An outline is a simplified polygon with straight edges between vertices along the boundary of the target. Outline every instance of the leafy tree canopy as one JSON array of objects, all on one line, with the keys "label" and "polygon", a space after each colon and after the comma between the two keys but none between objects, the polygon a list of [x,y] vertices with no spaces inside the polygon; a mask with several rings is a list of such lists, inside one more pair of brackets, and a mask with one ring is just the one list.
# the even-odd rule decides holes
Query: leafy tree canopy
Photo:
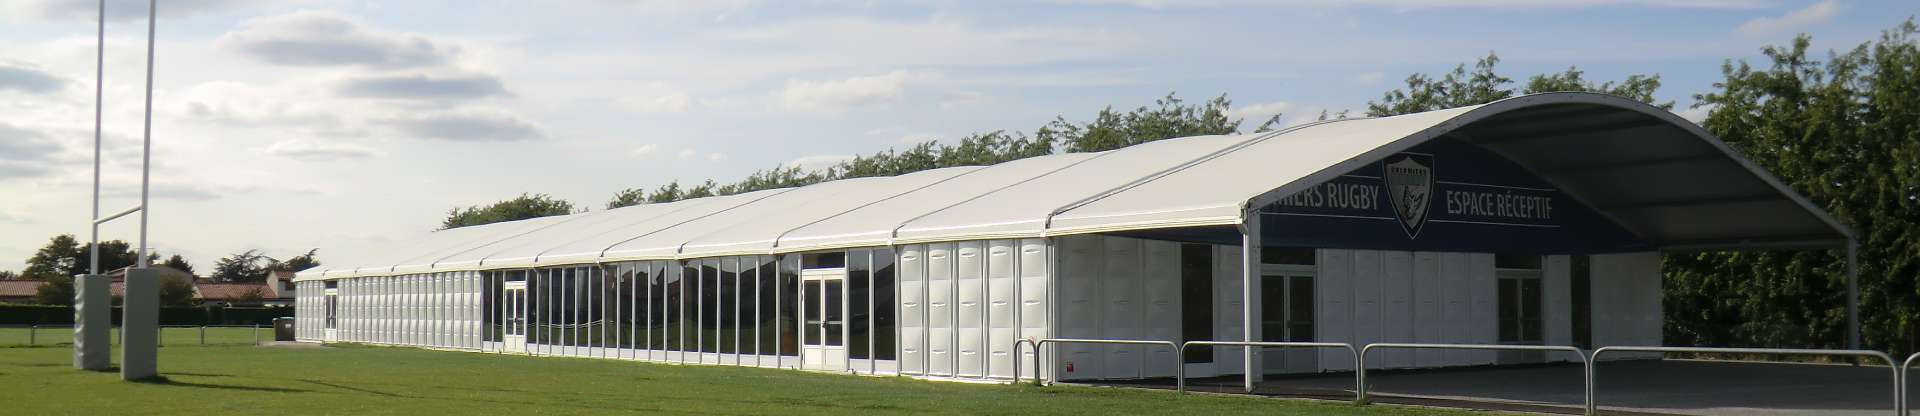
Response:
[{"label": "leafy tree canopy", "polygon": [[494,203],[484,207],[476,206],[451,209],[442,224],[441,229],[448,229],[508,221],[513,221],[548,216],[569,214],[576,212],[572,203],[564,200],[557,199],[545,194],[523,194],[515,198]]}]

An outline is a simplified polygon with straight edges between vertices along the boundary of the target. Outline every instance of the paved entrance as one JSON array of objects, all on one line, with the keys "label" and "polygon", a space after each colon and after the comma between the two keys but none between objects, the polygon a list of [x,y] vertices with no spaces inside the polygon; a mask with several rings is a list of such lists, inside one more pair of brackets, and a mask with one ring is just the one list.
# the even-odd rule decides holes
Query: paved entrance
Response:
[{"label": "paved entrance", "polygon": [[[1731,415],[1887,415],[1893,408],[1891,371],[1883,366],[1864,366],[1680,360],[1604,361],[1598,368],[1597,399],[1604,414]],[[1582,369],[1577,364],[1525,367],[1386,371],[1369,373],[1370,394],[1376,402],[1554,413],[1579,414],[1582,401]],[[1352,400],[1352,373],[1326,375],[1271,377],[1259,386],[1257,394],[1345,400]],[[1240,376],[1189,380],[1190,391],[1240,392]],[[1135,387],[1172,388],[1170,379],[1108,383]]]}]

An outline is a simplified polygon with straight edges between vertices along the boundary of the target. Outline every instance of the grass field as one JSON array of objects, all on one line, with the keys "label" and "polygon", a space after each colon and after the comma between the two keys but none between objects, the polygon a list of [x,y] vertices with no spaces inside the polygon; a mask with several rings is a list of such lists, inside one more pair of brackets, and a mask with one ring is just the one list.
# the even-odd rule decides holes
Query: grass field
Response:
[{"label": "grass field", "polygon": [[117,374],[72,370],[69,347],[0,347],[0,391],[14,392],[0,404],[6,414],[199,414],[222,413],[275,414],[802,414],[1149,414],[1446,415],[1471,413],[1380,405],[1360,407],[1342,403],[1203,395],[1178,396],[1170,392],[1067,386],[1041,387],[930,382],[891,377],[861,377],[782,370],[708,366],[687,366],[570,358],[544,358],[362,346],[331,347],[173,346],[160,350],[162,382],[120,383]]}]

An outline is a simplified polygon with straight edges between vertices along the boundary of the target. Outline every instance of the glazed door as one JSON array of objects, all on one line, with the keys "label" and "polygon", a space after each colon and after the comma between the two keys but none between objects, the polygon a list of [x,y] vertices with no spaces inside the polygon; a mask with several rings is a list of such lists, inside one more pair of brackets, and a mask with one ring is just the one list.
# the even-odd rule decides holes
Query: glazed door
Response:
[{"label": "glazed door", "polygon": [[801,330],[803,363],[805,369],[821,371],[843,371],[846,367],[847,353],[845,347],[845,270],[840,269],[803,270],[801,291],[803,323]]}]

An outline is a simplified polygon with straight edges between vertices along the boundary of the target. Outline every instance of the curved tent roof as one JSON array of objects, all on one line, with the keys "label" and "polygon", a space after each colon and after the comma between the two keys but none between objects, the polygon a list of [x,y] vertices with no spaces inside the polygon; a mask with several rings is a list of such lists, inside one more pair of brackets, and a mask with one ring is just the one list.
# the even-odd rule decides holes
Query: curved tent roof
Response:
[{"label": "curved tent roof", "polygon": [[1254,208],[1444,135],[1493,152],[1521,166],[1652,246],[1668,249],[1766,247],[1820,247],[1844,244],[1852,231],[1695,125],[1665,110],[1619,97],[1585,93],[1551,93],[1517,97],[1489,104],[1390,117],[1335,120],[1264,133],[1168,139],[1105,152],[1049,155],[982,167],[938,169],[894,177],[847,179],[806,186],[440,231],[300,272],[296,280],[635,260],[778,253],[907,242],[1026,237],[1240,224]]}]

